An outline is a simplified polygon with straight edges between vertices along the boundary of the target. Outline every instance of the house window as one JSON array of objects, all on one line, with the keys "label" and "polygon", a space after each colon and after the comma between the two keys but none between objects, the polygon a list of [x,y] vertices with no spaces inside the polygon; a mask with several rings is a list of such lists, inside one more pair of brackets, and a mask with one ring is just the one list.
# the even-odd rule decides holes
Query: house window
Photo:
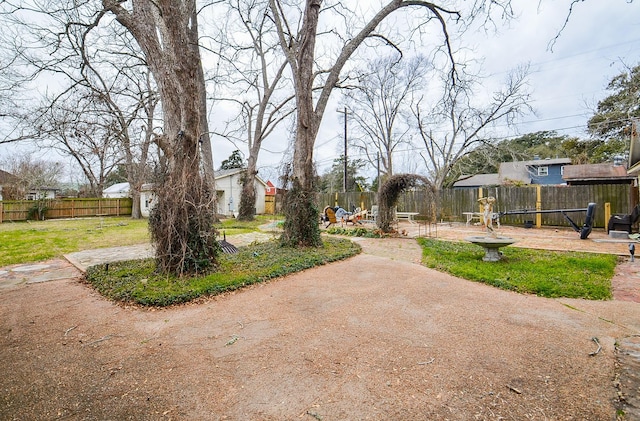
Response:
[{"label": "house window", "polygon": [[560,171],[562,177],[564,174],[564,170],[565,166],[561,166]]},{"label": "house window", "polygon": [[540,176],[548,176],[549,172],[548,171],[548,167],[546,166],[540,166],[542,167],[537,167],[537,175]]}]

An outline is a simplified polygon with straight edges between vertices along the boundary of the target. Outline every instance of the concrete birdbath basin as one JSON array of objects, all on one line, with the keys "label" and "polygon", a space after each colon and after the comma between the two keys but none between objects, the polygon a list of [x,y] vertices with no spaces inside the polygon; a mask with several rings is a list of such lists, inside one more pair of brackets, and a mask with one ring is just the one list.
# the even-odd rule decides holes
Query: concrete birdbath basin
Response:
[{"label": "concrete birdbath basin", "polygon": [[472,236],[470,237],[466,237],[465,240],[484,248],[485,252],[485,256],[483,257],[483,261],[494,262],[501,260],[501,255],[499,251],[500,248],[510,245],[516,242],[516,240],[512,238],[506,237],[478,236]]}]

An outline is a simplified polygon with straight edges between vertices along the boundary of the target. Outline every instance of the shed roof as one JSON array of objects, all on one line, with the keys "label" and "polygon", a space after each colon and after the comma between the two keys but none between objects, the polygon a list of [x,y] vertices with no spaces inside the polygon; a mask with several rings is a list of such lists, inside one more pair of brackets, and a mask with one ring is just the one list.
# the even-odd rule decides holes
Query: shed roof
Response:
[{"label": "shed roof", "polygon": [[453,184],[453,187],[475,187],[486,186],[499,185],[499,176],[496,172],[491,174],[477,174],[472,176],[468,176],[460,179]]},{"label": "shed roof", "polygon": [[599,164],[591,164],[573,165],[565,167],[563,177],[563,179],[568,181],[579,180],[606,180],[615,179],[628,180],[636,178],[628,174],[626,168],[621,165],[614,165],[610,163],[601,163]]},{"label": "shed roof", "polygon": [[[219,179],[231,176],[242,172],[245,171],[245,168],[234,168],[230,169],[225,169],[215,170],[214,172],[214,176],[215,180],[219,180]],[[258,176],[256,175],[255,179],[264,186],[266,187],[267,185],[265,181]]]},{"label": "shed roof", "polygon": [[123,182],[121,183],[117,183],[104,189],[102,194],[107,193],[128,193],[130,188],[129,183],[127,182]]},{"label": "shed roof", "polygon": [[531,184],[531,176],[529,170],[529,168],[526,163],[528,161],[517,161],[515,162],[509,162],[501,163],[499,167],[499,179],[501,183],[510,182],[519,182],[525,184]]}]

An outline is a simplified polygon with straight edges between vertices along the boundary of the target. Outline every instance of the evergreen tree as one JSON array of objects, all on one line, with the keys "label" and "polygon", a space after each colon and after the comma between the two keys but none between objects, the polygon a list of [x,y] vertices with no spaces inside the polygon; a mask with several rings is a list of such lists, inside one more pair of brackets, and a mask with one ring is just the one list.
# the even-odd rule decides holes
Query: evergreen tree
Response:
[{"label": "evergreen tree", "polygon": [[[334,192],[343,190],[344,170],[344,155],[341,155],[339,158],[335,159],[330,170],[321,176],[318,183],[318,189],[322,192]],[[349,160],[347,164],[347,191],[361,191],[365,190],[369,187],[365,177],[357,175],[358,171],[366,166],[366,162],[360,158],[353,160]]]},{"label": "evergreen tree", "polygon": [[631,120],[640,118],[640,64],[614,77],[608,85],[607,90],[613,94],[598,102],[596,113],[591,118],[588,122],[588,128],[592,136],[607,140],[612,139],[625,140],[629,138],[631,131]]},{"label": "evergreen tree", "polygon": [[220,170],[234,169],[239,168],[244,168],[244,164],[242,156],[240,150],[235,150],[228,158],[222,161],[220,168]]}]

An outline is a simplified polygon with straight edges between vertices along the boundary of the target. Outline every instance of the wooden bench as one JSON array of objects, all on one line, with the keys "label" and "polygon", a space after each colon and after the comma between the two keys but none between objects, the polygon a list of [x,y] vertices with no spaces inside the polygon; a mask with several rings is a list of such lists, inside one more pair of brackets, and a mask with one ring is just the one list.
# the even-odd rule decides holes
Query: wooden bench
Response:
[{"label": "wooden bench", "polygon": [[396,217],[399,219],[405,219],[409,221],[407,222],[414,223],[415,223],[414,217],[420,214],[417,212],[396,212]]}]

